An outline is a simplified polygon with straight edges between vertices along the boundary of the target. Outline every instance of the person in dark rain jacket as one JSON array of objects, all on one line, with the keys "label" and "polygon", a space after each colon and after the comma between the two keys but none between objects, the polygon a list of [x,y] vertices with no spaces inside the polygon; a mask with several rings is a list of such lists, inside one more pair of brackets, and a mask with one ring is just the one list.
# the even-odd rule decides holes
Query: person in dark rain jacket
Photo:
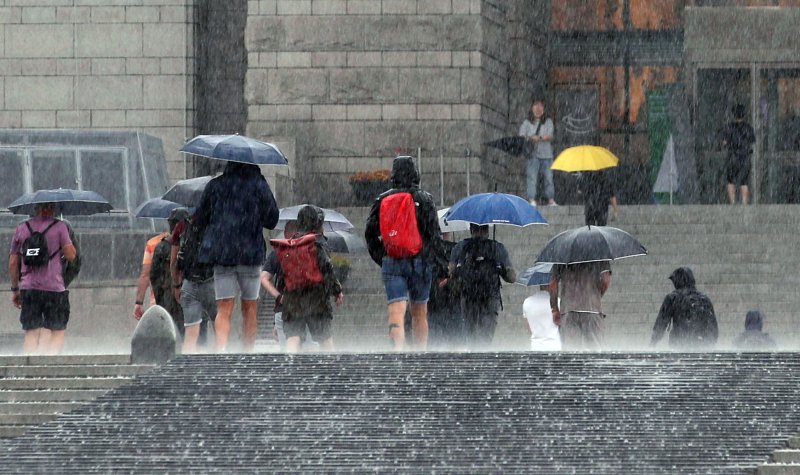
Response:
[{"label": "person in dark rain jacket", "polygon": [[243,324],[244,351],[252,351],[257,333],[257,304],[260,282],[260,271],[266,256],[266,243],[263,236],[263,228],[273,229],[278,222],[279,212],[275,199],[267,182],[256,165],[229,162],[222,175],[211,180],[206,187],[195,215],[196,223],[203,236],[199,251],[198,261],[214,265],[214,285],[217,304],[217,315],[215,321],[216,349],[220,352],[226,351],[230,329],[230,321],[237,289],[241,292]]},{"label": "person in dark rain jacket", "polygon": [[[436,210],[432,196],[419,188],[419,173],[411,156],[401,156],[394,159],[391,178],[393,188],[378,197],[372,207],[366,223],[365,236],[370,256],[382,269],[382,276],[388,299],[389,333],[395,350],[402,350],[405,345],[404,319],[407,306],[410,299],[414,340],[419,349],[425,349],[428,335],[427,306],[432,278],[432,264],[435,259],[442,260],[439,264],[446,268],[447,262],[442,259],[444,252],[441,248],[440,229]],[[383,206],[385,200],[399,193],[407,193],[411,195],[415,209],[417,229],[410,231],[421,239],[421,247],[417,253],[408,257],[400,258],[389,256],[381,230],[381,212],[387,212]],[[388,219],[384,215],[384,225]]]},{"label": "person in dark rain jacket", "polygon": [[670,348],[690,350],[710,348],[714,346],[718,337],[718,327],[713,305],[708,297],[696,289],[695,279],[690,268],[686,267],[681,267],[672,272],[669,278],[674,284],[675,290],[666,296],[663,302],[653,329],[651,343],[652,347],[661,339],[665,331],[671,326],[669,338]]},{"label": "person in dark rain jacket", "polygon": [[767,333],[763,332],[763,317],[760,311],[756,310],[752,310],[747,312],[745,320],[745,331],[737,336],[733,342],[734,349],[741,350],[747,350],[751,351],[755,350],[762,351],[776,349],[776,343]]}]

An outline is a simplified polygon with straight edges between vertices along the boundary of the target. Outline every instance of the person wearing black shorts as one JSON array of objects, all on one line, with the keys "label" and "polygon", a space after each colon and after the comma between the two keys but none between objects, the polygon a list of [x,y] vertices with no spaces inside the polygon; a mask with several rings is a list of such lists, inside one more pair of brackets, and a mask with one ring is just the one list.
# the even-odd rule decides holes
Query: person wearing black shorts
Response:
[{"label": "person wearing black shorts", "polygon": [[753,127],[745,121],[746,113],[745,107],[740,104],[732,108],[734,120],[725,127],[722,139],[723,145],[727,150],[726,175],[727,183],[726,190],[730,205],[736,203],[736,188],[739,186],[742,204],[748,204],[749,198],[749,190],[748,185],[751,167],[751,159],[752,147],[755,142],[755,135]]}]

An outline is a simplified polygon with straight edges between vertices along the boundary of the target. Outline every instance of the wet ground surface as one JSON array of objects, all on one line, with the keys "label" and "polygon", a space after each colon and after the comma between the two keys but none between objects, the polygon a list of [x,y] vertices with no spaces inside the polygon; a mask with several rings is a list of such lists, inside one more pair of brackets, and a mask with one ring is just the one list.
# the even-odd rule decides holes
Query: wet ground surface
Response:
[{"label": "wet ground surface", "polygon": [[214,472],[241,473],[270,472],[291,473],[444,473],[749,474],[800,429],[796,380],[800,364],[800,355],[793,353],[753,354],[695,354],[379,353],[289,356],[279,354],[182,356],[85,406],[29,431],[22,437],[0,442],[0,473]]}]

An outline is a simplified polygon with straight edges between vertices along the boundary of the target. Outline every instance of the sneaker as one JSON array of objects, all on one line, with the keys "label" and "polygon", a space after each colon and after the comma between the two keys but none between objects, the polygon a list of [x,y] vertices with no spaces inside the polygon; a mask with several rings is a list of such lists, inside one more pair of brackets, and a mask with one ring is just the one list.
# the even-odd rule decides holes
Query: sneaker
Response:
[{"label": "sneaker", "polygon": [[537,204],[536,200],[529,200],[529,202],[532,206],[536,207],[537,205]]}]

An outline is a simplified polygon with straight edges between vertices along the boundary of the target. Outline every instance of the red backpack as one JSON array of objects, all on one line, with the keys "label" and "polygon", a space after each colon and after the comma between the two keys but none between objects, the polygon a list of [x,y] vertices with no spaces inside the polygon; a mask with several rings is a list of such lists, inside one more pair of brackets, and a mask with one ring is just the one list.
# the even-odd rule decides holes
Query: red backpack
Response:
[{"label": "red backpack", "polygon": [[318,264],[317,255],[316,234],[310,233],[298,238],[286,239],[271,239],[270,243],[276,252],[282,272],[286,290],[291,291],[308,288],[322,283],[324,278]]},{"label": "red backpack", "polygon": [[399,192],[383,198],[380,207],[380,231],[384,247],[388,255],[393,258],[406,258],[416,256],[422,250],[422,240],[417,223],[416,206],[411,193],[407,192]]}]

